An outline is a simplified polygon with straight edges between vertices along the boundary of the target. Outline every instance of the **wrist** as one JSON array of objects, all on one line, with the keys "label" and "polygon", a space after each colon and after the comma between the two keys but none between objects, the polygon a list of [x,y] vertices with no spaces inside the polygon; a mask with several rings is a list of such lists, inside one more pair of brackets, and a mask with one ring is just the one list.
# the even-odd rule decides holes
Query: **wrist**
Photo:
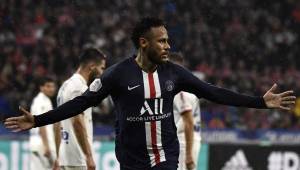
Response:
[{"label": "wrist", "polygon": [[92,157],[92,154],[86,154],[86,158],[89,159],[93,158]]},{"label": "wrist", "polygon": [[35,115],[31,116],[34,118],[32,118],[33,122],[33,128],[34,128],[38,127],[36,123],[36,116]]}]

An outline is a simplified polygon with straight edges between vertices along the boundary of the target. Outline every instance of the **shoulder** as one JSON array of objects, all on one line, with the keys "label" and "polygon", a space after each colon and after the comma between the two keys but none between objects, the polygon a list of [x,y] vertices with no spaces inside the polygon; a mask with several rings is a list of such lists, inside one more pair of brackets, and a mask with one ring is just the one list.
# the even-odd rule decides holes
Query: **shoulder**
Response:
[{"label": "shoulder", "polygon": [[185,68],[179,65],[169,61],[167,62],[166,63],[162,65],[162,69],[169,70],[175,73],[178,73],[187,72],[189,71]]},{"label": "shoulder", "polygon": [[168,68],[177,69],[181,67],[181,66],[177,64],[170,61],[168,61],[164,64],[163,65]]},{"label": "shoulder", "polygon": [[130,63],[131,61],[132,63],[132,57],[128,57],[130,58],[126,58],[119,62],[114,64],[108,68],[107,67],[106,72],[113,72],[118,71],[123,69],[127,69]]},{"label": "shoulder", "polygon": [[48,97],[40,92],[40,93],[37,94],[37,96],[35,96],[33,100],[33,104],[37,103],[40,104],[45,102],[46,101],[50,100]]},{"label": "shoulder", "polygon": [[65,89],[63,90],[71,90],[77,87],[77,88],[82,86],[82,84],[79,78],[73,75],[73,76],[68,79],[64,84],[65,85]]},{"label": "shoulder", "polygon": [[124,73],[122,72],[127,71],[129,66],[130,66],[130,62],[132,62],[132,58],[126,58],[119,62],[114,64],[106,69],[101,77],[101,79],[111,79],[117,77],[121,76],[120,75],[120,73]]},{"label": "shoulder", "polygon": [[31,111],[36,113],[38,111],[44,111],[44,109],[51,107],[52,107],[52,104],[50,98],[40,92],[33,100],[31,106]]},{"label": "shoulder", "polygon": [[66,80],[62,85],[60,89],[60,91],[62,90],[64,94],[70,94],[74,92],[75,90],[77,94],[77,91],[82,92],[80,91],[84,91],[84,90],[87,86],[86,84],[82,83],[82,82],[78,76],[77,78],[74,74],[73,76]]},{"label": "shoulder", "polygon": [[190,102],[197,100],[198,100],[197,96],[194,95],[194,94],[187,92],[182,91],[181,94],[183,99],[188,101],[192,101]]}]

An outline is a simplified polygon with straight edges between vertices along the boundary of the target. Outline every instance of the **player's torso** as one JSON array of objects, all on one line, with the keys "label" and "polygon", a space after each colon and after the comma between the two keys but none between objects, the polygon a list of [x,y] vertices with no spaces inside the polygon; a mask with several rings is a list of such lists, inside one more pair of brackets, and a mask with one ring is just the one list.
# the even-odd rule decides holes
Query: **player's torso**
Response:
[{"label": "player's torso", "polygon": [[[52,103],[51,102],[49,98],[42,93],[40,92],[33,100],[30,111],[34,115],[42,114],[43,113],[53,109]],[[39,151],[44,150],[44,146],[43,145],[42,140],[39,133],[39,128],[35,128],[30,130],[30,136],[29,141],[30,147],[32,151]],[[51,151],[55,151],[54,140],[53,125],[48,125],[47,124],[46,129],[48,141],[50,148]]]},{"label": "player's torso", "polygon": [[171,71],[162,67],[158,67],[156,71],[152,73],[147,73],[141,70],[134,60],[131,60],[122,68],[118,71],[120,74],[117,81],[117,87],[115,87],[118,91],[112,95],[117,111],[117,137],[116,141],[117,145],[117,153],[118,159],[122,162],[130,163],[139,165],[139,163],[145,166],[149,163],[153,166],[168,159],[176,159],[178,152],[178,143],[176,135],[176,128],[174,123],[172,110],[173,108],[174,86],[175,79]]},{"label": "player's torso", "polygon": [[191,111],[192,113],[194,124],[194,139],[197,141],[201,140],[200,139],[200,125],[201,121],[199,99],[194,95],[190,93],[186,92],[180,92],[175,96],[174,101],[174,118],[177,129],[177,133],[180,144],[185,144],[184,127],[184,122],[181,113],[184,111]]},{"label": "player's torso", "polygon": [[[59,154],[60,156],[60,164],[63,166],[85,166],[85,157],[82,151],[78,142],[74,131],[72,118],[70,118],[65,120],[61,121],[61,141]],[[57,101],[58,105],[60,105],[74,98],[75,97],[80,95],[88,88],[86,83],[82,79],[80,76],[75,74],[71,78],[64,82],[60,89],[57,97]],[[93,134],[92,115],[92,110],[93,109],[89,108],[84,111],[84,120],[86,127],[87,132],[88,140],[92,147]]]}]

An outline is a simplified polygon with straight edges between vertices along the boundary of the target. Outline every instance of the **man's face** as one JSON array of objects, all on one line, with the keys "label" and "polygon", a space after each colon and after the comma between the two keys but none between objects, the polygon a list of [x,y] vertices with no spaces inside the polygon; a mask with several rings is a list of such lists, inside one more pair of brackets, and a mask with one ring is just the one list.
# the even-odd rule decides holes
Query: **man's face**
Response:
[{"label": "man's face", "polygon": [[40,88],[41,92],[43,92],[46,96],[51,97],[53,97],[55,94],[56,90],[56,86],[54,82],[47,82],[42,86]]},{"label": "man's face", "polygon": [[146,43],[145,47],[145,51],[150,61],[156,64],[161,64],[168,61],[168,56],[170,48],[170,46],[168,42],[168,36],[166,28],[162,26],[158,27],[154,27],[146,34],[145,39],[147,43]]},{"label": "man's face", "polygon": [[104,60],[100,60],[102,61],[98,63],[91,67],[91,71],[89,75],[89,79],[88,84],[89,84],[94,81],[95,78],[100,77],[103,73],[106,67],[106,61]]}]

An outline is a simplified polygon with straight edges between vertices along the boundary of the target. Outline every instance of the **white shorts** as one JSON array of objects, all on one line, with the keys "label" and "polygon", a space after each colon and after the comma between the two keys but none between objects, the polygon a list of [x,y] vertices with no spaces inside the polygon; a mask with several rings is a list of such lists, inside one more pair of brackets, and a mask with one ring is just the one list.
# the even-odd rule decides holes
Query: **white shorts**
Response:
[{"label": "white shorts", "polygon": [[[178,170],[187,170],[186,167],[185,161],[186,159],[186,147],[185,143],[181,143],[183,144],[180,144],[180,150],[179,159]],[[192,155],[194,160],[195,166],[195,170],[197,170],[198,163],[198,159],[200,151],[201,143],[200,139],[195,139],[193,143]]]}]

